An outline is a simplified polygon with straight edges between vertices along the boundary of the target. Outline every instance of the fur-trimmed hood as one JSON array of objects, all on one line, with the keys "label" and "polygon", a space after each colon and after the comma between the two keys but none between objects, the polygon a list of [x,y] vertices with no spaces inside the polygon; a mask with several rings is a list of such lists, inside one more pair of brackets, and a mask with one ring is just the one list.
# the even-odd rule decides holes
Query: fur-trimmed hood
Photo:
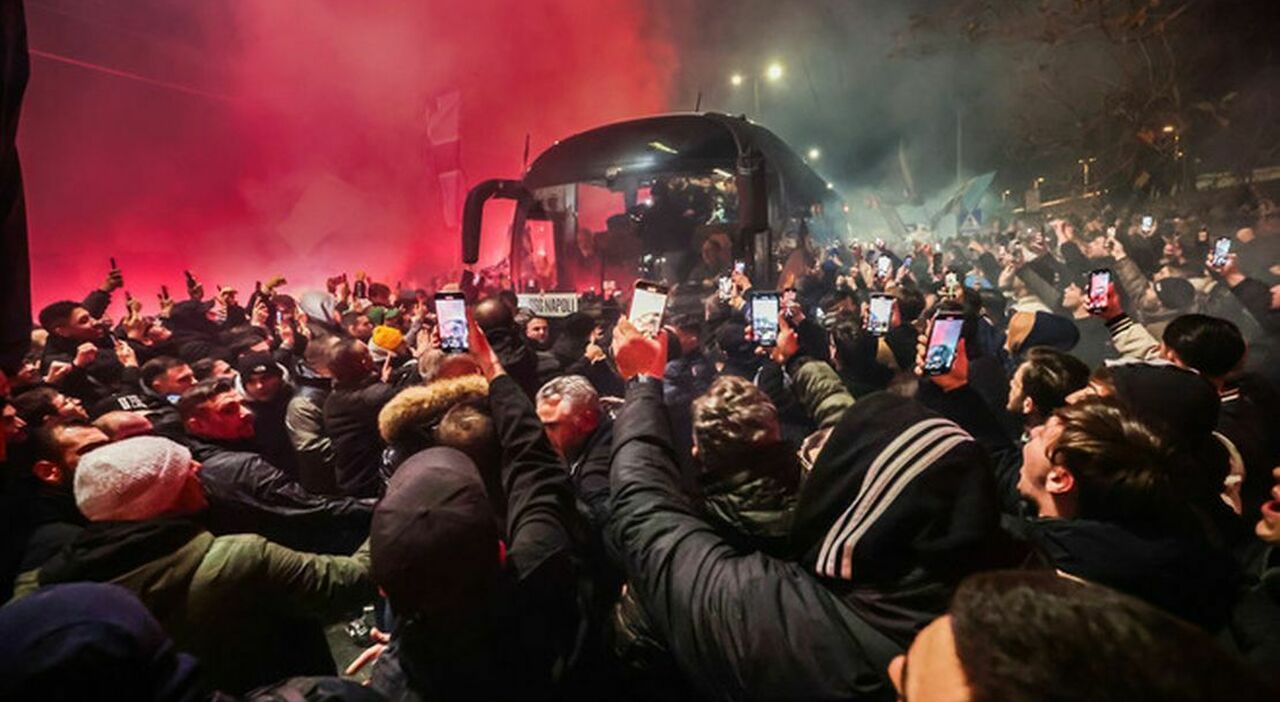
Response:
[{"label": "fur-trimmed hood", "polygon": [[460,402],[485,399],[488,395],[488,381],[479,375],[467,375],[453,378],[440,379],[426,385],[407,388],[398,394],[381,409],[378,418],[379,433],[387,444],[393,445],[411,436],[429,433],[449,409]]}]

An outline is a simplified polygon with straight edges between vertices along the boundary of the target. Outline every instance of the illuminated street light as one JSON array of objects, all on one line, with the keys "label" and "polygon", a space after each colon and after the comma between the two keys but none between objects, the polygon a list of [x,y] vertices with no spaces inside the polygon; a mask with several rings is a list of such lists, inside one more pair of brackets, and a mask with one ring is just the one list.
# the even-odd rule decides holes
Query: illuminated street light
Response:
[{"label": "illuminated street light", "polygon": [[734,87],[738,87],[742,85],[744,81],[742,74],[738,73],[733,73],[730,78],[730,82]]},{"label": "illuminated street light", "polygon": [[1173,125],[1166,125],[1162,128],[1162,132],[1166,134],[1171,134],[1176,131],[1176,127]]},{"label": "illuminated street light", "polygon": [[773,62],[768,65],[765,74],[766,79],[771,82],[775,82],[782,78],[784,72],[783,67],[779,62]]},{"label": "illuminated street light", "polygon": [[819,148],[815,147],[812,147],[808,149],[807,155],[809,160],[814,161],[821,159],[821,152]]}]

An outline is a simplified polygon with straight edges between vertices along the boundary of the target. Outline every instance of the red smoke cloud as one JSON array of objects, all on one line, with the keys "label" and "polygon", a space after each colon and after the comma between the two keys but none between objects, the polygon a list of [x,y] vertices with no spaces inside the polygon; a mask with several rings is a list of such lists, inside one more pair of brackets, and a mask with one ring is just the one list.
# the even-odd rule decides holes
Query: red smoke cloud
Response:
[{"label": "red smoke cloud", "polygon": [[[232,283],[244,292],[275,271],[287,275],[294,293],[338,271],[367,270],[379,280],[414,282],[459,266],[459,237],[443,225],[439,187],[428,155],[427,108],[436,96],[455,88],[462,91],[462,161],[470,184],[488,177],[518,177],[525,133],[532,134],[532,157],[553,140],[597,124],[665,110],[674,53],[638,0],[507,2],[492,0],[357,3],[333,2],[248,2],[115,5],[109,16],[97,3],[63,2],[64,12],[33,7],[27,12],[33,51],[32,68],[19,142],[27,183],[35,306],[83,294],[100,283],[112,255],[124,270],[127,288],[150,305],[161,283],[180,293],[183,268],[190,268],[207,286]],[[63,57],[129,74],[113,74],[58,59]],[[498,242],[491,242],[484,259],[496,260]]]}]

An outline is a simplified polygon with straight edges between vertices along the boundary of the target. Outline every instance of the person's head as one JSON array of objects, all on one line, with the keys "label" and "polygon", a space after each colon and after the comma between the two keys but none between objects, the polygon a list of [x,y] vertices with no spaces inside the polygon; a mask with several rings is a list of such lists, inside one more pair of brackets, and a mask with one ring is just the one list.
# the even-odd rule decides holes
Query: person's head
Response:
[{"label": "person's head", "polygon": [[365,343],[355,339],[343,339],[335,343],[329,354],[329,374],[339,384],[352,384],[368,378],[374,372],[374,363]]},{"label": "person's head", "polygon": [[315,338],[306,344],[303,354],[303,359],[305,366],[311,369],[316,374],[322,377],[330,377],[329,366],[330,356],[340,337],[330,335]]},{"label": "person's head", "polygon": [[1162,336],[1162,352],[1165,358],[1176,365],[1196,371],[1217,384],[1242,366],[1247,352],[1246,342],[1238,327],[1226,319],[1200,314],[1186,314],[1176,318],[1167,325]]},{"label": "person's head", "polygon": [[483,618],[499,580],[504,551],[491,503],[474,462],[458,449],[437,446],[409,456],[388,481],[386,494],[376,506],[370,528],[371,574],[398,614],[410,623],[408,629],[424,625],[440,635],[466,632],[468,626]]},{"label": "person's head", "polygon": [[1016,369],[1010,380],[1007,410],[1026,419],[1027,423],[1033,426],[1042,423],[1053,411],[1065,405],[1067,397],[1088,384],[1090,371],[1086,364],[1070,354],[1048,347],[1032,347],[1025,353],[1025,359]]},{"label": "person's head", "polygon": [[137,702],[194,702],[207,698],[196,659],[178,651],[170,637],[133,592],[120,585],[84,582],[49,585],[0,609],[0,700],[75,700],[82,702],[129,700]]},{"label": "person's head", "polygon": [[499,329],[510,329],[514,324],[514,310],[498,297],[489,297],[478,302],[474,307],[472,314],[477,325],[486,333]]},{"label": "person's head", "polygon": [[177,406],[185,430],[192,436],[216,440],[243,440],[254,436],[253,414],[246,405],[243,397],[235,388],[234,384],[225,380],[212,380],[199,382],[183,394]]},{"label": "person's head", "polygon": [[1265,685],[1247,664],[1227,653],[1203,631],[1126,594],[1043,571],[993,571],[972,576],[960,584],[947,614],[933,621],[918,634],[906,653],[893,659],[887,672],[901,699],[916,702],[1030,702],[1034,700],[1093,700],[1101,702],[1138,700],[1203,701],[1267,699]]},{"label": "person's head", "polygon": [[351,310],[342,315],[342,323],[343,327],[352,338],[366,342],[371,338],[374,326],[370,319],[365,313]]},{"label": "person's head", "polygon": [[243,389],[249,400],[256,402],[268,402],[276,398],[284,387],[283,369],[269,353],[250,353],[240,357],[237,367]]},{"label": "person's head", "polygon": [[725,375],[717,378],[703,395],[694,400],[692,407],[693,435],[693,454],[708,473],[731,471],[763,447],[771,447],[781,441],[780,427],[776,408],[766,395],[746,378]]},{"label": "person's head", "polygon": [[115,410],[104,414],[93,420],[93,425],[102,431],[113,441],[117,441],[136,436],[151,434],[154,428],[150,420],[145,416],[136,412],[121,410]]},{"label": "person's head", "polygon": [[675,336],[679,343],[681,355],[686,355],[700,348],[703,318],[699,315],[688,313],[672,315],[670,326],[675,332]]},{"label": "person's head", "polygon": [[197,475],[201,465],[193,459],[188,449],[168,439],[157,437],[141,436],[99,446],[81,456],[73,480],[76,503],[82,514],[91,521],[142,521],[158,517],[195,514],[207,508],[208,504]]},{"label": "person's head", "polygon": [[197,381],[224,379],[233,380],[236,376],[235,369],[226,360],[219,358],[203,358],[190,365]]},{"label": "person's head", "polygon": [[1280,544],[1280,466],[1272,470],[1272,475],[1274,483],[1270,494],[1271,499],[1262,505],[1261,511],[1261,519],[1255,524],[1255,534],[1265,542],[1272,544]]},{"label": "person's head", "polygon": [[534,316],[530,318],[525,327],[525,335],[531,341],[540,346],[544,346],[547,344],[549,335],[549,324],[546,318]]},{"label": "person's head", "polygon": [[27,391],[13,398],[12,401],[18,412],[28,426],[34,428],[49,424],[70,420],[88,420],[88,415],[78,399],[65,395],[52,387],[39,387]]},{"label": "person's head", "polygon": [[0,429],[3,433],[5,444],[16,444],[25,442],[28,437],[28,425],[18,412],[17,408],[6,398],[0,397]]},{"label": "person's head", "polygon": [[35,448],[35,460],[32,466],[32,473],[37,480],[48,485],[70,487],[80,459],[84,454],[110,442],[110,438],[98,428],[83,421],[79,420],[40,428],[33,434],[33,444]]},{"label": "person's head", "polygon": [[585,377],[578,375],[556,377],[542,386],[536,396],[537,414],[552,445],[561,456],[573,456],[600,424],[601,411],[598,393]]},{"label": "person's head", "polygon": [[235,359],[245,354],[253,352],[269,352],[271,348],[270,335],[264,328],[248,325],[242,325],[228,330],[222,335],[231,358]]},{"label": "person's head", "polygon": [[1165,511],[1173,512],[1181,507],[1165,465],[1168,460],[1168,447],[1155,430],[1126,411],[1118,401],[1094,398],[1058,409],[1043,425],[1033,428],[1023,450],[1023,462],[1017,487],[1020,493],[1037,506],[1040,516],[1048,518],[1089,519],[1126,523],[1159,516]]},{"label": "person's head", "polygon": [[49,304],[41,310],[38,316],[40,325],[52,335],[80,342],[97,340],[103,336],[103,329],[97,325],[88,310],[78,303],[65,300]]},{"label": "person's head", "polygon": [[367,293],[369,301],[377,305],[387,307],[392,306],[391,295],[391,290],[389,286],[383,283],[374,282],[369,284]]},{"label": "person's head", "polygon": [[161,356],[152,359],[143,364],[139,372],[142,381],[145,386],[160,395],[180,395],[196,383],[195,371],[184,361],[170,356]]},{"label": "person's head", "polygon": [[1106,258],[1111,252],[1107,245],[1108,241],[1105,231],[1098,230],[1091,233],[1084,241],[1082,252],[1087,258],[1094,259]]},{"label": "person's head", "polygon": [[486,469],[498,467],[500,460],[500,444],[492,416],[487,412],[482,403],[472,401],[455,404],[446,411],[435,430],[435,441],[438,445],[457,449],[465,454],[479,466]]}]

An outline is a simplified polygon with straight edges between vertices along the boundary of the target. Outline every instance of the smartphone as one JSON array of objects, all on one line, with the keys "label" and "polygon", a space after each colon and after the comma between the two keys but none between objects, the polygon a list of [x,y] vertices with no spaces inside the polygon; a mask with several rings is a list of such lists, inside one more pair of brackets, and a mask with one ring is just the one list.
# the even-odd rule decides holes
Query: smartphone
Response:
[{"label": "smartphone", "polygon": [[782,291],[782,305],[791,305],[797,303],[797,290],[793,287],[788,287]]},{"label": "smartphone", "polygon": [[169,291],[166,284],[160,286],[161,293],[164,298],[169,298],[170,296]]},{"label": "smartphone", "polygon": [[890,328],[894,299],[892,295],[881,293],[874,293],[870,299],[866,328],[869,333],[879,336],[887,333]]},{"label": "smartphone", "polygon": [[1213,256],[1211,262],[1214,267],[1221,267],[1227,264],[1231,246],[1231,239],[1228,237],[1218,237],[1214,243]]},{"label": "smartphone", "polygon": [[1106,234],[1107,238],[1114,238],[1117,232],[1117,228],[1114,226],[1109,226],[1106,230]]},{"label": "smartphone", "polygon": [[1150,215],[1144,215],[1141,220],[1141,229],[1145,232],[1150,232],[1154,230],[1154,217]]},{"label": "smartphone", "polygon": [[745,261],[737,260],[734,264],[734,269],[735,273],[740,274],[745,274],[746,268]]},{"label": "smartphone", "polygon": [[109,257],[109,261],[111,270],[117,270],[118,266],[115,257]]},{"label": "smartphone", "polygon": [[183,273],[185,277],[188,287],[194,287],[197,283],[197,281],[189,270],[184,270]]},{"label": "smartphone", "polygon": [[669,291],[667,287],[659,283],[645,280],[636,280],[629,317],[633,325],[646,336],[656,337],[661,328]]},{"label": "smartphone", "polygon": [[732,299],[733,291],[733,284],[732,279],[728,276],[722,276],[717,279],[718,295],[718,299],[726,302]]},{"label": "smartphone", "polygon": [[880,278],[887,278],[891,275],[892,269],[892,259],[886,255],[882,255],[877,259],[876,268],[876,275]]},{"label": "smartphone", "polygon": [[950,371],[954,363],[964,321],[963,313],[958,312],[937,312],[930,325],[929,339],[923,366],[924,373],[928,375],[942,375]]},{"label": "smartphone", "polygon": [[909,269],[912,265],[914,261],[914,256],[909,255],[904,258],[902,263],[902,267]]},{"label": "smartphone", "polygon": [[1104,309],[1107,305],[1108,291],[1112,278],[1111,270],[1106,269],[1096,269],[1089,274],[1088,289],[1085,304],[1087,311],[1096,312]]},{"label": "smartphone", "polygon": [[751,304],[751,320],[752,332],[755,342],[761,347],[771,347],[776,345],[779,331],[778,322],[780,302],[780,297],[778,291],[762,291],[753,294]]},{"label": "smartphone", "polygon": [[456,292],[439,292],[434,295],[434,299],[438,321],[441,349],[447,353],[461,353],[469,350],[469,333],[465,294]]},{"label": "smartphone", "polygon": [[365,299],[367,296],[367,283],[362,279],[355,281],[352,287],[353,296],[359,299]]}]

